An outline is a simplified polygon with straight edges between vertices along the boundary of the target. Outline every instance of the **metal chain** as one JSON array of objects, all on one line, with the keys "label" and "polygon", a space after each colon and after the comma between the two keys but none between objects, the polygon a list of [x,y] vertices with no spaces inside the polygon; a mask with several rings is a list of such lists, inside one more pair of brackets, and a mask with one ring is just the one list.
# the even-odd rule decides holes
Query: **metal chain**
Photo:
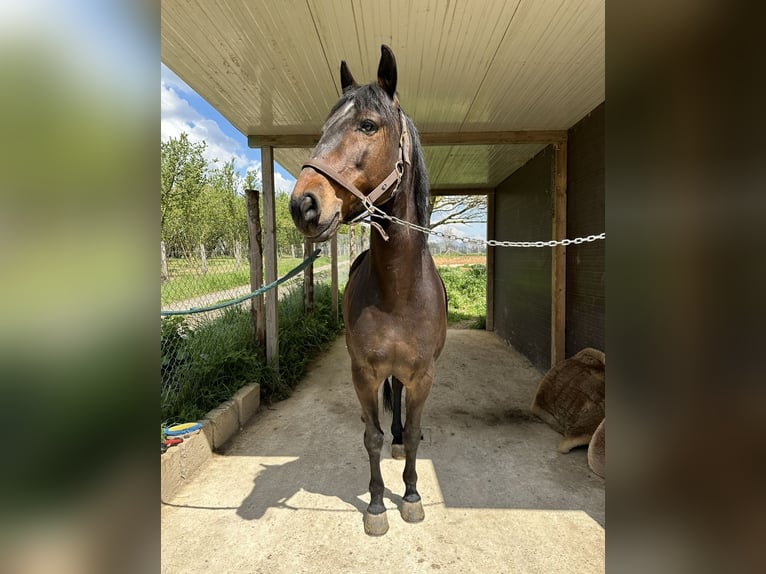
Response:
[{"label": "metal chain", "polygon": [[387,214],[375,205],[367,203],[365,207],[369,215],[383,218],[392,222],[415,230],[425,234],[433,235],[447,239],[464,243],[469,243],[497,247],[544,247],[567,246],[573,244],[578,245],[583,243],[606,239],[605,232],[596,235],[592,235],[571,239],[540,241],[508,241],[488,240],[466,237],[461,237],[437,231],[409,222],[400,219],[394,216]]}]

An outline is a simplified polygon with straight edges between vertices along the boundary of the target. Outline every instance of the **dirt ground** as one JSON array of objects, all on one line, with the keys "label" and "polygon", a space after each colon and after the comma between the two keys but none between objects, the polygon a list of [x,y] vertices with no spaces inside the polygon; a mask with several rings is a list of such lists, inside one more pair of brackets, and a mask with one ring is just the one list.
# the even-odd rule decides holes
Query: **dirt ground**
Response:
[{"label": "dirt ground", "polygon": [[461,265],[486,264],[486,255],[438,255],[433,257],[438,267],[439,266],[457,266]]},{"label": "dirt ground", "polygon": [[[351,385],[349,359],[341,336],[315,364],[290,399],[262,409],[222,453],[215,455],[162,508],[162,571],[167,573],[222,572],[316,573],[441,572],[599,573],[604,571],[604,481],[589,470],[584,448],[562,455],[555,450],[560,436],[527,411],[542,373],[492,333],[473,330],[450,330],[423,418],[423,439],[418,455],[419,489],[427,517],[421,524],[405,523],[400,516],[403,461],[390,458],[390,432],[386,433],[382,465],[389,530],[383,537],[368,537],[363,530],[363,513],[368,501],[369,470],[358,403]],[[384,428],[390,428],[390,415],[382,415]]]}]

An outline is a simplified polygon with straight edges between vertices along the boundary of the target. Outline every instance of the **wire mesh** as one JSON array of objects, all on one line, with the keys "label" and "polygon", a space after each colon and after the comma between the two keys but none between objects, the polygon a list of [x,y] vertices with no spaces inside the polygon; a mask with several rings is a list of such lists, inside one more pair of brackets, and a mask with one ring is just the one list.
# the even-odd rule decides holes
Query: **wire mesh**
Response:
[{"label": "wire mesh", "polygon": [[[204,408],[190,408],[190,404],[215,406],[230,397],[237,389],[252,381],[264,367],[256,359],[263,350],[254,348],[254,331],[250,312],[252,303],[248,300],[233,307],[189,315],[161,318],[161,420],[166,424],[195,420],[203,414]],[[161,310],[180,310],[210,306],[251,293],[248,245],[232,243],[212,246],[198,245],[193,249],[170,248],[161,244]],[[350,248],[348,235],[338,235],[338,284],[346,284],[349,266],[349,255],[358,254],[366,245],[361,237],[355,237],[355,246]],[[283,245],[278,251],[276,274],[280,277],[304,260],[304,245]],[[313,246],[322,248],[322,256],[313,264],[315,285],[331,282],[330,246],[328,242]],[[278,288],[280,299],[303,287],[303,273]]]}]

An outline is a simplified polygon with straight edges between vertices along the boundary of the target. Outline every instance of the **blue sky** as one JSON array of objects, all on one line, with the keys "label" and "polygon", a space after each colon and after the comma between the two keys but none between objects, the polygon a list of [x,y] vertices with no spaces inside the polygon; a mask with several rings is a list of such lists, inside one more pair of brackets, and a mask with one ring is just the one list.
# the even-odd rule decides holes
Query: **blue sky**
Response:
[{"label": "blue sky", "polygon": [[[261,157],[260,150],[247,148],[247,138],[232,126],[227,120],[166,66],[161,63],[161,137],[163,141],[171,137],[177,137],[185,131],[193,142],[205,141],[207,145],[205,156],[209,160],[217,159],[223,163],[234,158],[236,168],[243,177],[247,170],[255,169],[260,175]],[[275,161],[275,188],[290,193],[296,180]],[[486,230],[485,224],[456,225],[448,232],[484,238]]]},{"label": "blue sky", "polygon": [[[217,159],[222,163],[234,158],[237,169],[243,177],[247,170],[256,169],[260,175],[261,157],[260,150],[248,148],[247,138],[237,130],[216,110],[211,106],[166,66],[161,63],[161,137],[163,141],[171,137],[178,137],[182,132],[186,132],[192,141],[204,141],[208,144],[205,154],[207,160]],[[290,192],[296,179],[275,162],[275,185],[278,190]]]}]

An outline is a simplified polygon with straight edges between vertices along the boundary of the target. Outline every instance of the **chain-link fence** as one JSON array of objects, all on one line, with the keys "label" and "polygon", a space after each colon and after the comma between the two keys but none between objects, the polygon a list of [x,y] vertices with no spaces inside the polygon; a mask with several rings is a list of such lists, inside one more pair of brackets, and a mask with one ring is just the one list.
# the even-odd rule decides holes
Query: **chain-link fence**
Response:
[{"label": "chain-link fence", "polygon": [[[234,306],[208,311],[162,317],[161,335],[161,417],[164,424],[200,418],[206,408],[211,408],[230,397],[238,388],[263,375],[264,365],[258,359],[263,349],[254,348],[255,334],[251,312],[252,300],[248,299]],[[211,244],[175,241],[171,246],[166,242],[161,243],[161,310],[174,312],[211,307],[251,293],[249,251],[247,241],[219,241]],[[368,235],[357,229],[352,234],[337,235],[338,271],[339,285],[344,285],[347,279],[350,260],[368,246]],[[330,242],[311,246],[322,249],[322,255],[313,263],[314,292],[319,293],[323,283],[327,294],[331,280]],[[304,244],[281,244],[277,256],[277,276],[282,277],[304,260]],[[295,292],[303,289],[303,272],[279,287],[280,305]],[[302,295],[296,293],[292,298],[300,303]]]}]

